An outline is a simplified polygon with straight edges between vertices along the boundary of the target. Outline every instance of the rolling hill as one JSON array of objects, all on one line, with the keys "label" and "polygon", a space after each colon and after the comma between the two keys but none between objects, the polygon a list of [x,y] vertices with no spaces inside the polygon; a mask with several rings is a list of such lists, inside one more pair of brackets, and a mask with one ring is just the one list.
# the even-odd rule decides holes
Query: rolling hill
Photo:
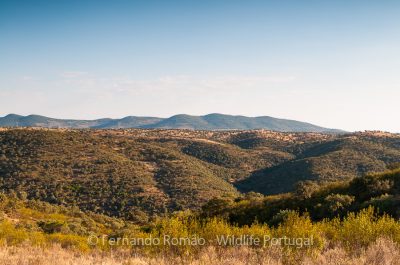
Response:
[{"label": "rolling hill", "polygon": [[256,191],[267,195],[293,191],[300,181],[313,181],[318,185],[341,180],[346,180],[369,173],[386,170],[390,165],[400,161],[400,135],[374,132],[356,133],[340,135],[317,133],[287,133],[262,130],[242,131],[209,131],[150,129],[122,129],[106,130],[102,129],[80,130],[72,129],[0,128],[0,191],[20,193],[26,193],[29,199],[37,199],[59,205],[74,205],[85,211],[90,211],[140,222],[148,218],[181,209],[198,209],[209,200],[213,198],[234,198],[242,192]]},{"label": "rolling hill", "polygon": [[110,128],[143,128],[182,129],[205,130],[242,130],[263,129],[288,132],[328,132],[337,133],[343,131],[325,128],[308,123],[284,119],[279,119],[267,116],[257,117],[236,116],[219,114],[210,114],[203,116],[194,116],[182,114],[173,116],[169,118],[145,117],[130,116],[120,119],[109,119],[109,118],[93,120],[77,120],[57,119],[36,115],[22,116],[14,114],[10,114],[0,119],[0,127],[35,127],[58,128],[99,128],[103,129]]},{"label": "rolling hill", "polygon": [[290,191],[289,187],[294,187],[299,181],[314,180],[320,183],[336,181],[349,179],[356,176],[359,177],[371,172],[380,172],[386,170],[388,165],[393,164],[400,161],[400,137],[373,137],[363,134],[354,134],[352,135],[344,136],[316,144],[299,153],[296,158],[285,162],[278,165],[253,172],[249,177],[237,184],[237,187],[242,191],[254,191],[266,194],[275,194]]}]

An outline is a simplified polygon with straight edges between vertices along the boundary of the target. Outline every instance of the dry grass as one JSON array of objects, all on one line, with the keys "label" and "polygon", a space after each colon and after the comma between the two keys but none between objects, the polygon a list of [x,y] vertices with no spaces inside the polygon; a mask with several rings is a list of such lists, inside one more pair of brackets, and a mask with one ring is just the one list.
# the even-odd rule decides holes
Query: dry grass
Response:
[{"label": "dry grass", "polygon": [[348,253],[341,248],[337,247],[327,250],[320,254],[314,259],[307,258],[303,261],[303,265],[372,265],[395,265],[400,264],[400,249],[398,245],[392,241],[387,239],[382,238],[377,240],[374,244],[370,245],[366,250],[356,250],[357,254],[355,253]]},{"label": "dry grass", "polygon": [[211,247],[206,249],[192,259],[173,257],[166,258],[160,257],[149,258],[129,255],[126,253],[96,253],[86,254],[70,250],[64,249],[59,246],[53,246],[50,248],[40,248],[28,246],[24,247],[21,246],[17,247],[13,246],[0,248],[0,265],[70,265],[74,264],[87,265],[95,264],[110,265],[181,265],[226,265],[230,264],[241,265],[275,265],[288,264],[311,265],[391,265],[400,264],[400,249],[398,245],[392,241],[387,239],[380,239],[366,249],[357,250],[352,253],[348,253],[343,249],[339,247],[330,248],[312,257],[304,257],[300,260],[294,257],[288,257],[284,255],[282,250],[278,248],[269,248],[262,251],[248,248],[232,249],[227,249],[219,250]]}]

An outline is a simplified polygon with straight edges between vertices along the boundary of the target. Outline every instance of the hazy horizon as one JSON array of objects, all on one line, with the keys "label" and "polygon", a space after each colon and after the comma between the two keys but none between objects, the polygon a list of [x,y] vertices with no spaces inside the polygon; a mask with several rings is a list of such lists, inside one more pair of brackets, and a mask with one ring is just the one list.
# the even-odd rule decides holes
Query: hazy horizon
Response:
[{"label": "hazy horizon", "polygon": [[394,121],[400,96],[400,78],[398,74],[400,67],[400,2],[392,1],[369,2],[361,1],[281,1],[202,1],[197,2],[167,1],[47,1],[0,1],[0,117],[12,113],[23,115],[36,114],[54,118],[75,119],[120,118],[127,116],[169,117],[178,114],[201,115],[212,113],[249,116],[265,116],[302,121],[328,128],[335,128],[349,131],[376,130],[400,132],[400,125]]}]

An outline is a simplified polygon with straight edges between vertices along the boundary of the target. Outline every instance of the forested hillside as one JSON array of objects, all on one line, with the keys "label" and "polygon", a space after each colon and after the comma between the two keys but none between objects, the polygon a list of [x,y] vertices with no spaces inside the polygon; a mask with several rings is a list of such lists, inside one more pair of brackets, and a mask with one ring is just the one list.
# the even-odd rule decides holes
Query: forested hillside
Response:
[{"label": "forested hillside", "polygon": [[284,133],[261,130],[253,131],[211,131],[130,129],[108,130],[17,129],[3,129],[0,133],[0,189],[5,192],[26,193],[29,199],[37,199],[60,205],[75,205],[81,209],[123,218],[138,222],[146,222],[149,218],[182,209],[198,209],[212,198],[221,198],[230,199],[239,196],[241,192],[255,191],[267,195],[293,191],[300,181],[312,180],[318,185],[334,181],[351,179],[372,172],[384,171],[392,164],[400,161],[400,135],[370,132],[339,135],[316,133]]},{"label": "forested hillside", "polygon": [[243,225],[249,225],[257,221],[274,225],[280,223],[290,211],[307,212],[314,221],[320,221],[326,218],[342,217],[351,212],[357,212],[369,207],[375,207],[380,215],[387,214],[395,218],[400,218],[400,164],[393,164],[394,169],[381,173],[377,173],[355,178],[351,180],[333,182],[320,185],[310,181],[302,182],[298,184],[293,192],[284,194],[269,196],[263,196],[259,194],[251,192],[239,197],[234,200],[226,199],[213,199],[203,206],[203,216],[222,216],[228,219],[232,223]]}]

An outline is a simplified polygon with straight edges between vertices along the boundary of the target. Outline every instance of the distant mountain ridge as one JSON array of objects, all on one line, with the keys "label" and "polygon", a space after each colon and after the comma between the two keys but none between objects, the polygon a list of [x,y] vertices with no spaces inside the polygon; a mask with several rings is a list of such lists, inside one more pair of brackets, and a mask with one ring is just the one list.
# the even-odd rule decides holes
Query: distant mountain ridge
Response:
[{"label": "distant mountain ridge", "polygon": [[56,119],[38,115],[33,115],[23,116],[14,114],[10,114],[4,117],[0,117],[0,127],[34,127],[57,128],[83,128],[110,129],[124,128],[173,129],[213,130],[241,130],[264,129],[285,132],[330,132],[332,133],[343,132],[339,130],[326,128],[315,125],[309,123],[292,120],[275,118],[267,116],[254,117],[238,116],[214,113],[202,116],[196,116],[181,114],[166,118],[151,117],[129,116],[119,119],[106,118],[93,120]]}]

